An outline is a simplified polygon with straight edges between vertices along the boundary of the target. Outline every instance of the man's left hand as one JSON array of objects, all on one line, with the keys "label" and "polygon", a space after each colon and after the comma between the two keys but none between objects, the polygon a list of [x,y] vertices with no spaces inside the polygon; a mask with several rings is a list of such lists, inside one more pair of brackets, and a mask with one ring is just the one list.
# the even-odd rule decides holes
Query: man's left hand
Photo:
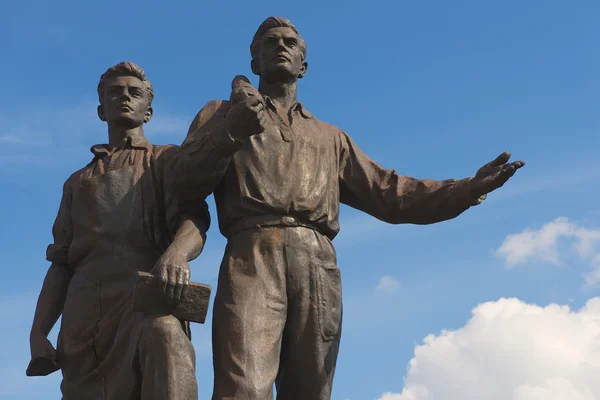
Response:
[{"label": "man's left hand", "polygon": [[511,156],[509,152],[504,152],[498,156],[495,160],[488,163],[479,169],[476,175],[469,180],[470,197],[473,199],[474,205],[481,203],[485,199],[487,194],[503,186],[515,173],[515,172],[526,164],[522,161],[518,161],[510,163],[508,162]]},{"label": "man's left hand", "polygon": [[151,272],[162,280],[162,288],[167,297],[168,301],[177,304],[181,299],[182,292],[189,283],[190,279],[190,268],[186,257],[175,249],[169,248],[161,257],[157,262]]}]

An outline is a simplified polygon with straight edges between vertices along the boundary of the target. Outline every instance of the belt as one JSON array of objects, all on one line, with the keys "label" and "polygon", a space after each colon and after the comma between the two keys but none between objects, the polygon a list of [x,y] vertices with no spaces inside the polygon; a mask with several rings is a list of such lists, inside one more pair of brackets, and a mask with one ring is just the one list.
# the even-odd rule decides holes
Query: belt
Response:
[{"label": "belt", "polygon": [[301,221],[294,217],[290,216],[263,215],[261,216],[257,216],[247,217],[237,221],[234,221],[227,229],[227,233],[226,237],[229,238],[233,236],[241,231],[249,229],[267,227],[273,227],[277,226],[284,227],[303,227],[320,232],[318,228],[313,224]]}]

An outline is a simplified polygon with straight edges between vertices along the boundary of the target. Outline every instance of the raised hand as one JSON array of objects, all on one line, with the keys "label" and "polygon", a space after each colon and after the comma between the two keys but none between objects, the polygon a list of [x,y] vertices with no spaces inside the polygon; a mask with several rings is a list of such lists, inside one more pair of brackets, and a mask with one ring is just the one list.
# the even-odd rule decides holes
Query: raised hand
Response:
[{"label": "raised hand", "polygon": [[262,95],[251,84],[249,80],[245,76],[241,75],[237,75],[232,82],[232,92],[230,98],[232,105],[235,105],[245,100],[250,97],[257,97],[263,102]]},{"label": "raised hand", "polygon": [[231,136],[243,142],[249,137],[264,131],[268,117],[264,108],[264,101],[260,94],[250,83],[244,76],[236,76],[232,83],[231,104],[231,108],[225,118],[225,127]]},{"label": "raised hand", "polygon": [[515,173],[519,169],[525,165],[524,161],[519,161],[508,163],[511,156],[509,152],[504,152],[494,160],[486,164],[479,169],[474,177],[470,181],[470,195],[478,204],[485,198],[487,194],[503,186]]}]

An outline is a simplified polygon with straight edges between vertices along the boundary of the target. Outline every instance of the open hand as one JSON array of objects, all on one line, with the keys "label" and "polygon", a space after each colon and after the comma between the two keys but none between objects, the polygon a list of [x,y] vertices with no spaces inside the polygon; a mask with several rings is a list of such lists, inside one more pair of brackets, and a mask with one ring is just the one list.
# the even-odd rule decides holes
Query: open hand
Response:
[{"label": "open hand", "polygon": [[166,295],[168,301],[176,304],[180,302],[182,293],[185,288],[189,283],[190,279],[190,268],[185,256],[175,250],[169,248],[161,257],[157,262],[151,272],[162,280],[162,289]]},{"label": "open hand", "polygon": [[514,175],[517,170],[525,165],[524,161],[519,161],[508,163],[511,156],[509,152],[504,152],[494,160],[486,164],[478,170],[476,174],[470,181],[470,196],[479,203],[485,198],[487,194],[501,187]]}]

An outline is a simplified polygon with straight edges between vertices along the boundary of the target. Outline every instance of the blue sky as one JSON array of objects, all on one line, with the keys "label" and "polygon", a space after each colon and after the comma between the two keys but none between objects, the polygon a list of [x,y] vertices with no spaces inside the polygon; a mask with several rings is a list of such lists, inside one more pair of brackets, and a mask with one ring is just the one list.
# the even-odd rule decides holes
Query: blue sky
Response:
[{"label": "blue sky", "polygon": [[[585,277],[595,266],[600,228],[600,161],[598,154],[600,123],[600,56],[598,52],[600,4],[591,0],[574,2],[386,1],[226,2],[122,2],[109,0],[96,4],[79,1],[23,1],[4,6],[0,18],[3,61],[0,65],[0,170],[2,229],[3,278],[0,282],[0,315],[5,327],[0,334],[0,399],[59,399],[60,374],[44,378],[26,378],[24,373],[29,357],[28,336],[36,298],[48,266],[45,255],[65,178],[90,160],[89,146],[106,141],[106,127],[96,118],[96,85],[101,74],[110,66],[126,59],[142,65],[155,88],[154,117],[145,130],[152,142],[180,144],[195,113],[209,100],[228,97],[232,76],[243,73],[257,83],[249,68],[249,43],[261,20],[273,14],[286,17],[296,24],[308,44],[308,74],[299,84],[299,98],[315,116],[347,131],[364,151],[384,166],[414,177],[440,179],[472,176],[479,167],[505,150],[528,163],[507,185],[455,220],[430,226],[392,226],[345,207],[341,217],[342,230],[335,242],[344,284],[344,330],[333,394],[335,400],[372,400],[380,398],[406,400],[449,399],[452,371],[472,358],[430,362],[451,353],[439,343],[460,338],[460,349],[488,357],[478,369],[490,367],[489,380],[502,375],[493,368],[508,370],[523,363],[518,353],[498,363],[494,350],[513,331],[518,338],[527,336],[514,319],[499,319],[495,306],[514,315],[534,309],[554,322],[554,303],[568,307],[569,322],[590,313],[586,327],[597,329],[600,312],[585,303],[600,294],[595,282],[585,286]],[[529,400],[545,390],[573,390],[582,395],[600,396],[600,387],[592,387],[578,368],[545,376],[518,375],[508,399]],[[217,270],[225,243],[214,224],[203,255],[192,264],[192,279],[216,286]],[[210,324],[194,326],[200,399],[209,398],[212,388]],[[470,381],[457,387],[456,398],[489,398]],[[489,326],[497,335],[486,334],[467,336],[480,327]],[[469,321],[481,309],[486,322]],[[600,333],[589,336],[586,343],[598,344]],[[532,325],[522,328],[534,336],[539,329]],[[476,352],[483,337],[491,344]]]}]

